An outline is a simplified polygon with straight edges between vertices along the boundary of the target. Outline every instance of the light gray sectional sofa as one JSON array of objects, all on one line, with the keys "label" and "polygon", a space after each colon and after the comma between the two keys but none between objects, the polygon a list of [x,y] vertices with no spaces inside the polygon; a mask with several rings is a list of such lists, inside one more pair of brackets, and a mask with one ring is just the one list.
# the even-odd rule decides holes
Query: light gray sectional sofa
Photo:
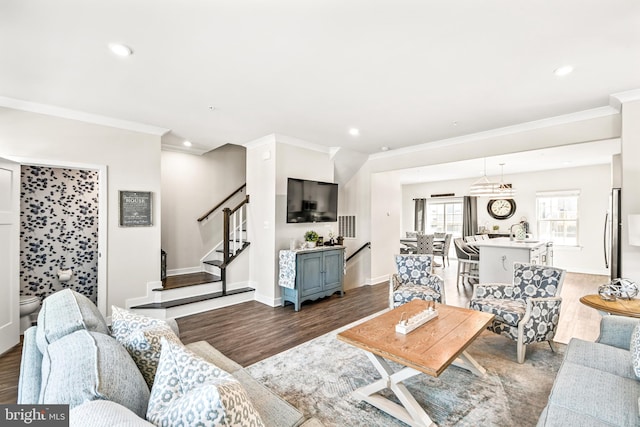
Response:
[{"label": "light gray sectional sofa", "polygon": [[[640,373],[640,362],[637,357],[640,350],[631,351],[633,335],[640,331],[633,331],[640,323],[640,319],[636,319],[618,316],[604,316],[601,322],[601,333],[597,342],[589,342],[574,338],[570,341],[562,364],[555,381],[547,404],[538,421],[538,426],[556,427],[627,426],[640,426],[640,378],[636,375]],[[637,337],[634,343],[638,345]]]},{"label": "light gray sectional sofa", "polygon": [[[72,426],[90,426],[94,427],[119,425],[136,426],[153,426],[145,419],[150,403],[150,389],[140,369],[139,361],[131,357],[124,345],[113,337],[104,319],[93,303],[85,297],[68,289],[56,293],[45,299],[38,317],[38,325],[25,331],[18,392],[18,404],[70,404],[70,421]],[[200,365],[208,363],[232,375],[231,382],[235,384],[239,382],[246,393],[246,397],[257,412],[265,426],[292,427],[321,427],[322,423],[313,418],[306,420],[302,413],[252,378],[240,365],[228,358],[204,341],[188,344],[187,349],[199,357]],[[178,335],[177,325],[174,320],[163,325],[172,336],[171,328]],[[167,339],[162,338],[163,350]]]}]

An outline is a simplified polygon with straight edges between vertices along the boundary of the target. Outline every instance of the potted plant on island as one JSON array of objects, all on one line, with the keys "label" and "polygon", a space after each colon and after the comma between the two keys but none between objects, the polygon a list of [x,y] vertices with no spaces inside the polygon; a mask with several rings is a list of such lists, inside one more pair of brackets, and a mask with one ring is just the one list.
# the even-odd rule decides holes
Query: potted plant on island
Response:
[{"label": "potted plant on island", "polygon": [[304,237],[306,242],[307,247],[311,248],[316,246],[316,242],[317,242],[319,236],[318,235],[315,231],[311,230],[310,230],[305,233]]}]

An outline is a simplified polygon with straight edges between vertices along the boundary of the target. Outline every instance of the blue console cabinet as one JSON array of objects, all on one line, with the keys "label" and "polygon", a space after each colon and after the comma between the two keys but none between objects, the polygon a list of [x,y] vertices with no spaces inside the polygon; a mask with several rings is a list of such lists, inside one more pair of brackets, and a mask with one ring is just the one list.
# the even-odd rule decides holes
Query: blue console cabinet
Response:
[{"label": "blue console cabinet", "polygon": [[299,311],[301,303],[308,300],[313,300],[338,293],[343,297],[344,255],[344,246],[322,247],[296,252],[296,266],[295,289],[281,287],[283,303],[290,302],[294,304],[295,311]]}]

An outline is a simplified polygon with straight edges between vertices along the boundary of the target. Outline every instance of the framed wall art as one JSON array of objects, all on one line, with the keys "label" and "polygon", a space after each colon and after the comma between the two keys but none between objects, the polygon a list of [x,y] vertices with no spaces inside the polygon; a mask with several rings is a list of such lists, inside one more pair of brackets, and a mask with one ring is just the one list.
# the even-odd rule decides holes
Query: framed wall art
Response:
[{"label": "framed wall art", "polygon": [[153,225],[152,218],[152,192],[138,191],[119,191],[119,225],[123,227],[144,227]]}]

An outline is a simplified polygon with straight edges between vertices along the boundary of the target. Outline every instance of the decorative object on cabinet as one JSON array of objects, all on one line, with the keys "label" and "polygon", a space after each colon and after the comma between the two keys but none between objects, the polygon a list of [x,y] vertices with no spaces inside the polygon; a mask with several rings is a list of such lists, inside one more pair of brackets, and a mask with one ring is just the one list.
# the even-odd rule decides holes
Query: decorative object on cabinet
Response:
[{"label": "decorative object on cabinet", "polygon": [[305,233],[304,238],[306,243],[306,247],[310,248],[315,247],[318,240],[319,236],[315,231],[311,230],[310,230]]},{"label": "decorative object on cabinet", "polygon": [[344,247],[335,246],[331,247],[324,246],[313,249],[295,251],[281,250],[279,254],[279,283],[281,287],[283,305],[287,302],[293,302],[295,311],[299,311],[302,302],[332,295],[338,292],[343,296],[343,281],[345,266]]},{"label": "decorative object on cabinet", "polygon": [[504,220],[509,218],[513,216],[516,210],[516,202],[512,199],[490,199],[487,205],[487,210],[490,216],[496,219]]}]

